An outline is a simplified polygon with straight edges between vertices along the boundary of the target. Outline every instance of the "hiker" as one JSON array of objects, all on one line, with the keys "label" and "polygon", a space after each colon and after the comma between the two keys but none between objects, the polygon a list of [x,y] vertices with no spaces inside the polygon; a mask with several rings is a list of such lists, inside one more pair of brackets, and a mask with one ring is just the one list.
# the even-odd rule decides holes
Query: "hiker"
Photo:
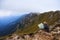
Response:
[{"label": "hiker", "polygon": [[47,22],[42,23],[44,24],[44,30],[47,32],[49,32],[49,27],[47,23]]},{"label": "hiker", "polygon": [[49,32],[49,27],[47,23],[48,22],[46,22],[38,24],[39,29],[41,29],[47,32]]}]

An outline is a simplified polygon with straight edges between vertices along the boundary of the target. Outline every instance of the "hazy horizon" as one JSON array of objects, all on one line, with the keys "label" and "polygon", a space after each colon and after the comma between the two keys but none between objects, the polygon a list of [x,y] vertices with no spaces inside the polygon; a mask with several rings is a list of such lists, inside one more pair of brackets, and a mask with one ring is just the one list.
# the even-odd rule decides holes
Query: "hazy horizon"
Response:
[{"label": "hazy horizon", "polygon": [[26,14],[30,12],[44,12],[51,11],[60,10],[60,0],[0,0],[0,17],[11,16],[16,16]]}]

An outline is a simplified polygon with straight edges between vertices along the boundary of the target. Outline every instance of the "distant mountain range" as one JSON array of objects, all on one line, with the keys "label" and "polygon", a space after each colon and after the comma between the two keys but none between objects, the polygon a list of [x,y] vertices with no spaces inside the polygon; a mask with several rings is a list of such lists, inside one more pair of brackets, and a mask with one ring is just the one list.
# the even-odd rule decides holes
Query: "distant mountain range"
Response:
[{"label": "distant mountain range", "polygon": [[17,20],[21,20],[25,14],[22,16],[14,16],[8,17],[0,18],[0,37],[3,36],[14,33],[16,31],[17,27],[17,24],[20,22]]}]

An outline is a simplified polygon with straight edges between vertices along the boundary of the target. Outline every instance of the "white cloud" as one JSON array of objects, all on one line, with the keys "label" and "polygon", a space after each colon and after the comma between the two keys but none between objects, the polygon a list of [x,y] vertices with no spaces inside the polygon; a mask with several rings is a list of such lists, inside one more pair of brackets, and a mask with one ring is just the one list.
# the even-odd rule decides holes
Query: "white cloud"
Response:
[{"label": "white cloud", "polygon": [[14,15],[12,16],[16,15],[14,16],[18,15],[22,15],[26,13],[27,11],[27,13],[30,12],[43,12],[51,10],[60,10],[60,1],[58,0],[0,0],[0,17],[6,16],[10,16]]},{"label": "white cloud", "polygon": [[2,5],[1,9],[5,9],[14,11],[25,12],[33,12],[38,11],[36,12],[41,12],[49,10],[60,10],[59,0],[2,0],[2,4],[0,5]]},{"label": "white cloud", "polygon": [[12,12],[10,11],[3,10],[5,11],[1,10],[0,11],[0,17],[10,16]]},{"label": "white cloud", "polygon": [[0,18],[8,17],[13,16],[21,16],[28,13],[25,12],[22,13],[20,12],[8,10],[0,10]]}]

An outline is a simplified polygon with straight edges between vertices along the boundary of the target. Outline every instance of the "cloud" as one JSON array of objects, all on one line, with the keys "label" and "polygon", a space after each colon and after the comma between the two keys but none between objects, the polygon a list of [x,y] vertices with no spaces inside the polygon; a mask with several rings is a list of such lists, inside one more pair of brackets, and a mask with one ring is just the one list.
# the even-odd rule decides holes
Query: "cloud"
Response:
[{"label": "cloud", "polygon": [[43,12],[53,10],[60,10],[60,0],[0,0],[0,17],[9,16],[14,16],[21,15],[31,12]]},{"label": "cloud", "polygon": [[25,12],[22,13],[13,11],[7,10],[0,10],[0,18],[8,17],[13,16],[21,16],[25,14]]},{"label": "cloud", "polygon": [[25,12],[41,12],[51,10],[60,10],[60,6],[58,5],[60,4],[59,1],[60,0],[2,0],[1,7],[2,5],[1,9],[5,9],[14,11]]},{"label": "cloud", "polygon": [[9,11],[3,10],[5,11],[0,10],[0,17],[10,16],[11,15],[11,11]]}]

